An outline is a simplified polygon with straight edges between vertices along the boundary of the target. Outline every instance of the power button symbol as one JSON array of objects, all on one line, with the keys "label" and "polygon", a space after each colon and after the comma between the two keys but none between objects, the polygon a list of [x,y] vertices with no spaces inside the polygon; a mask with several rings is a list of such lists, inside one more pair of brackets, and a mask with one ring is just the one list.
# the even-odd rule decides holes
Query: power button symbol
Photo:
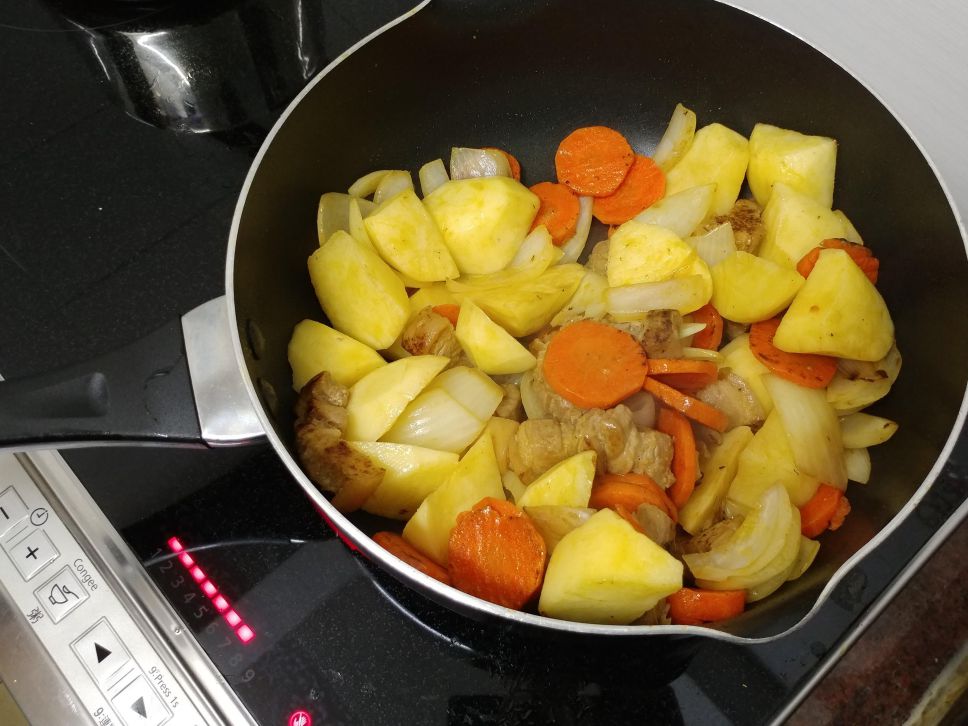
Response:
[{"label": "power button symbol", "polygon": [[35,526],[42,526],[48,521],[49,513],[46,508],[41,507],[33,510],[30,515],[30,522]]}]

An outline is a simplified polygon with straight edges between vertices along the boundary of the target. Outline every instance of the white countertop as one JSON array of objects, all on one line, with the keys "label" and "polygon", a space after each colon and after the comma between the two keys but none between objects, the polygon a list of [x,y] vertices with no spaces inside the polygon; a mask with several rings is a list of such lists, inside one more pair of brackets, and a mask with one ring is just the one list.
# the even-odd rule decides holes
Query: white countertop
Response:
[{"label": "white countertop", "polygon": [[968,49],[968,3],[962,0],[756,0],[726,0],[731,4],[778,24],[825,53],[851,72],[878,96],[906,126],[937,168],[955,203],[963,225],[968,217]]}]

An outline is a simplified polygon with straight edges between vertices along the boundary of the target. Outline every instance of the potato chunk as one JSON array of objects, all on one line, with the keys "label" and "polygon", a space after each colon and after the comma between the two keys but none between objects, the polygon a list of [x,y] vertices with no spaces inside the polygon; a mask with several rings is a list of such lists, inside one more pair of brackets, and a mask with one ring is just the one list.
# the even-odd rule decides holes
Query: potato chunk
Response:
[{"label": "potato chunk", "polygon": [[486,274],[502,269],[512,260],[528,232],[539,207],[538,197],[517,181],[503,176],[494,176],[447,181],[425,198],[424,203],[443,235],[444,240],[461,272],[467,274]]},{"label": "potato chunk", "polygon": [[680,276],[696,257],[696,252],[677,235],[665,228],[632,220],[621,225],[613,234],[609,241],[607,271],[608,284],[612,287],[650,282],[658,282]]},{"label": "potato chunk", "polygon": [[736,201],[745,178],[749,157],[749,141],[738,133],[718,123],[714,123],[699,129],[695,134],[692,144],[675,166],[668,172],[666,195],[670,196],[689,188],[712,183],[717,185],[712,206],[711,213],[718,215],[727,213]]},{"label": "potato chunk", "polygon": [[582,451],[557,464],[529,485],[516,502],[518,506],[523,507],[546,505],[557,505],[569,507],[587,507],[596,470],[596,451]]},{"label": "potato chunk", "polygon": [[723,317],[734,322],[751,323],[769,319],[787,307],[803,284],[803,279],[796,271],[742,251],[738,251],[731,254],[711,269],[713,283],[712,304]]},{"label": "potato chunk", "polygon": [[439,487],[456,468],[458,463],[457,454],[401,444],[382,442],[346,442],[349,447],[367,456],[386,471],[377,488],[363,504],[363,510],[377,515],[400,520],[407,520],[428,495]]},{"label": "potato chunk", "polygon": [[505,499],[503,486],[490,435],[485,432],[467,452],[449,478],[422,502],[403,530],[403,537],[414,546],[442,566],[446,566],[448,558],[448,541],[459,514],[470,509],[485,497]]},{"label": "potato chunk", "polygon": [[334,328],[377,350],[389,348],[400,334],[410,315],[410,306],[405,287],[394,271],[372,250],[362,245],[346,232],[338,231],[308,258],[309,274],[319,302]]},{"label": "potato chunk", "polygon": [[336,382],[344,386],[351,386],[368,373],[386,364],[385,360],[372,348],[319,322],[307,319],[295,325],[288,347],[288,359],[293,372],[293,388],[298,392],[311,379],[322,371],[327,371]]},{"label": "potato chunk", "polygon": [[698,487],[679,511],[679,523],[685,531],[695,535],[715,523],[720,516],[723,503],[736,472],[740,455],[754,437],[750,428],[746,426],[738,426],[725,433],[722,441],[714,450],[703,468],[703,477]]},{"label": "potato chunk", "polygon": [[612,624],[627,624],[639,617],[659,601],[682,587],[682,563],[610,509],[604,509],[596,513],[584,524],[568,533],[559,541],[550,558],[539,602],[539,613],[549,617],[582,622]]},{"label": "potato chunk", "polygon": [[535,367],[536,358],[520,343],[499,325],[491,320],[472,300],[465,299],[461,306],[456,329],[457,339],[474,364],[484,372],[492,375],[521,373]]},{"label": "potato chunk", "polygon": [[864,361],[877,361],[884,357],[894,343],[894,326],[883,298],[864,273],[844,250],[830,249],[821,252],[816,265],[784,316],[774,338],[774,344],[783,351],[805,353],[817,353]]},{"label": "potato chunk", "polygon": [[781,182],[775,182],[770,200],[764,209],[762,216],[765,232],[764,240],[759,251],[759,256],[789,268],[794,268],[803,256],[826,239],[846,236],[846,227],[842,218],[825,206],[806,195]]},{"label": "potato chunk", "polygon": [[772,193],[773,185],[777,182],[781,182],[829,209],[832,205],[836,164],[837,142],[829,137],[808,135],[759,122],[754,128],[749,140],[750,157],[747,175],[751,191],[759,205],[766,205]]},{"label": "potato chunk", "polygon": [[435,222],[413,190],[409,189],[397,194],[383,203],[363,222],[370,239],[385,261],[409,277],[421,282],[440,281],[458,276],[458,269]]}]

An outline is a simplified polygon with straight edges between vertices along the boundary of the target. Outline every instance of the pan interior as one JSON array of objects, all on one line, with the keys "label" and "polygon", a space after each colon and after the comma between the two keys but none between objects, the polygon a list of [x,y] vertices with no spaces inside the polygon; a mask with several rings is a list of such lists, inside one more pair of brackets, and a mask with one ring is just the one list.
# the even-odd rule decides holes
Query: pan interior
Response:
[{"label": "pan interior", "polygon": [[[314,217],[320,193],[345,190],[360,175],[378,168],[418,169],[426,160],[448,157],[450,146],[499,146],[521,160],[525,184],[554,179],[553,154],[559,140],[576,127],[601,123],[622,131],[639,153],[651,153],[677,101],[696,111],[700,126],[717,121],[747,136],[758,121],[838,139],[839,147],[834,208],[844,209],[881,261],[880,289],[892,312],[905,365],[892,393],[870,411],[901,422],[891,443],[872,449],[872,484],[851,486],[852,514],[840,531],[826,535],[820,556],[812,570],[729,627],[739,634],[762,637],[794,624],[807,612],[834,571],[892,519],[928,475],[954,426],[965,393],[968,341],[954,330],[968,313],[968,267],[962,235],[937,177],[905,130],[865,87],[823,55],[778,28],[713,1],[561,2],[516,4],[485,14],[476,3],[438,2],[366,44],[327,73],[293,109],[269,143],[241,207],[234,263],[234,300],[248,371],[282,441],[292,450],[292,387],[285,349],[294,324],[305,318],[324,319],[309,282],[305,260],[318,245]],[[363,519],[356,522],[367,531],[387,525]]]}]

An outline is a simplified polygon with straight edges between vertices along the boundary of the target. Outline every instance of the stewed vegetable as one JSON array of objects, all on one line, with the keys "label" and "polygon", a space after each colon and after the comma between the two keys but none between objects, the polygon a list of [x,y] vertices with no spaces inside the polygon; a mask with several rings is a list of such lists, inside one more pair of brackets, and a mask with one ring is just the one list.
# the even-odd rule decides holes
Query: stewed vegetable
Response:
[{"label": "stewed vegetable", "polygon": [[[702,625],[733,617],[809,569],[825,535],[849,517],[848,481],[866,483],[874,477],[866,448],[889,441],[898,424],[860,411],[887,395],[901,368],[890,314],[876,287],[880,264],[844,213],[833,208],[837,141],[758,123],[748,138],[716,122],[697,129],[696,115],[680,103],[656,149],[634,149],[619,130],[596,125],[575,129],[553,150],[557,179],[532,180],[507,150],[462,148],[419,167],[420,197],[407,170],[367,172],[344,193],[323,193],[318,216],[320,247],[308,260],[309,275],[328,323],[306,320],[296,325],[288,351],[298,400],[295,435],[305,471],[342,511],[364,510],[387,518],[387,529],[373,539],[419,572],[485,600],[555,618],[601,623]],[[746,181],[753,198],[739,198]]]}]

